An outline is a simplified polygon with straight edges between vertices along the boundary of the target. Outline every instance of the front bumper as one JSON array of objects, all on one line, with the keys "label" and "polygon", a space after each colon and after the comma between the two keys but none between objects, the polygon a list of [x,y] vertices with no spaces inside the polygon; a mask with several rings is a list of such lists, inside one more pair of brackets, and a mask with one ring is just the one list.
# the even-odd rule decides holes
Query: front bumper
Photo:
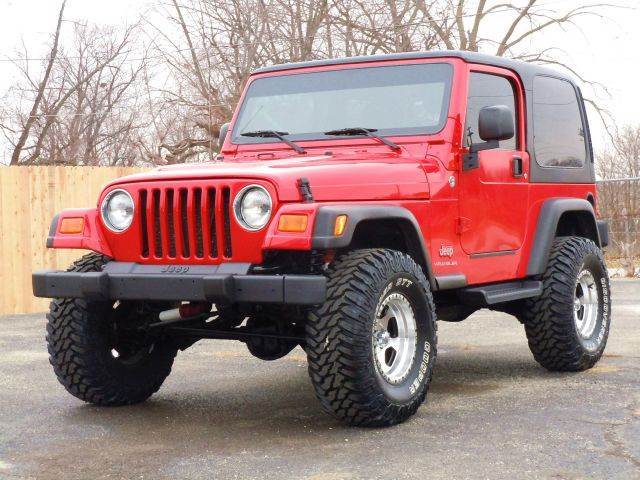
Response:
[{"label": "front bumper", "polygon": [[326,298],[326,278],[321,275],[248,275],[249,265],[232,263],[215,266],[173,265],[144,265],[126,262],[109,262],[101,272],[36,271],[32,274],[33,290],[35,297],[56,298],[85,298],[99,300],[199,301],[230,303],[267,303],[301,305],[321,304]]}]

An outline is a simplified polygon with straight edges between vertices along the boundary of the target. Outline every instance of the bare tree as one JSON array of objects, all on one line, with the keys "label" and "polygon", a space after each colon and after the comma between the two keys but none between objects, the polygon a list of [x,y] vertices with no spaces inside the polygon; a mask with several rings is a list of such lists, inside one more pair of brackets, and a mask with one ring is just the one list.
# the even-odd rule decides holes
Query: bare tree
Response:
[{"label": "bare tree", "polygon": [[331,5],[330,18],[332,45],[331,51],[325,53],[330,57],[335,55],[344,56],[395,53],[433,49],[438,47],[440,39],[424,16],[424,11],[432,12],[437,10],[440,17],[441,13],[435,0],[420,5],[415,1],[398,2],[391,0],[334,0]]},{"label": "bare tree", "polygon": [[256,0],[240,0],[232,2],[219,2],[211,0],[172,1],[163,11],[174,31],[153,22],[149,24],[157,54],[164,57],[171,73],[171,79],[160,87],[154,87],[149,97],[180,120],[172,131],[166,132],[158,145],[144,148],[156,158],[161,157],[167,163],[176,163],[194,159],[213,158],[221,124],[229,120],[251,71],[261,65],[318,58],[317,41],[320,27],[326,20],[328,5],[327,0],[275,0],[269,4]]},{"label": "bare tree", "polygon": [[[602,16],[602,8],[610,5],[602,3],[581,2],[577,7],[563,8],[557,4],[551,6],[549,2],[538,0],[524,0],[511,2],[484,0],[412,0],[423,13],[425,21],[437,35],[442,48],[476,51],[482,50],[498,56],[506,56],[531,61],[557,63],[550,55],[550,51],[528,46],[525,42],[539,36],[554,27],[577,26],[578,17],[589,15]],[[490,22],[498,14],[500,22]]]},{"label": "bare tree", "polygon": [[[162,11],[175,30],[150,21],[157,53],[164,55],[172,73],[172,82],[163,92],[162,106],[185,115],[182,123],[168,137],[173,138],[158,145],[169,163],[204,157],[211,159],[220,125],[229,119],[250,72],[261,65],[321,58],[447,48],[487,52],[540,63],[564,65],[549,49],[531,49],[529,40],[539,37],[554,26],[575,26],[581,16],[600,14],[603,4],[589,3],[561,11],[550,10],[547,3],[536,0],[505,2],[498,0],[404,0],[242,0],[226,1],[204,0],[171,0]],[[498,14],[501,22],[491,21]]]},{"label": "bare tree", "polygon": [[[127,95],[135,83],[144,62],[131,63],[128,58],[135,27],[127,28],[120,34],[109,28],[98,28],[75,22],[73,26],[72,49],[63,49],[58,45],[59,29],[55,33],[52,49],[47,61],[42,80],[37,81],[38,75],[31,67],[30,56],[26,48],[21,59],[14,62],[23,78],[9,91],[15,107],[11,121],[3,123],[3,131],[10,140],[15,139],[11,164],[94,164],[119,162],[107,156],[115,153],[111,147],[119,149],[125,136],[134,126],[136,116],[135,95]],[[29,100],[32,105],[28,113],[24,112],[20,106]]]},{"label": "bare tree", "polygon": [[23,149],[30,135],[31,129],[36,121],[39,108],[44,96],[53,68],[58,52],[59,41],[64,12],[67,0],[63,0],[60,8],[52,45],[46,67],[41,81],[39,82],[35,97],[29,114],[20,133],[12,154],[10,164],[14,165],[18,164]]},{"label": "bare tree", "polygon": [[[559,58],[557,49],[534,47],[551,27],[579,27],[581,16],[602,14],[605,4],[583,3],[574,8],[562,8],[543,0],[402,0],[162,0],[156,14],[145,18],[146,39],[138,35],[142,30],[130,29],[122,33],[76,25],[71,48],[60,49],[59,41],[64,9],[63,1],[48,57],[39,70],[31,68],[27,51],[20,53],[25,60],[16,62],[23,78],[13,89],[0,121],[0,132],[14,145],[11,163],[133,164],[142,162],[157,164],[214,159],[220,126],[230,119],[251,70],[264,65],[321,58],[449,48],[485,52],[534,62],[563,66],[579,74]],[[128,53],[131,49],[143,52],[138,60]]]}]

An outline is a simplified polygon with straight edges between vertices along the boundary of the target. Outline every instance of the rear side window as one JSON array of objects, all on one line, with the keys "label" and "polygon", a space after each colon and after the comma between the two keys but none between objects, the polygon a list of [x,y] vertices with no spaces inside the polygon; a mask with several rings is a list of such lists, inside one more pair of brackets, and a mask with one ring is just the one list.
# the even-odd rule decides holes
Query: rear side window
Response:
[{"label": "rear side window", "polygon": [[[472,72],[469,79],[469,90],[467,108],[465,132],[467,146],[474,144],[483,142],[478,133],[478,121],[479,113],[481,109],[488,106],[505,105],[512,111],[514,122],[517,118],[515,107],[515,97],[513,88],[511,83],[507,78],[496,75],[476,72]],[[499,147],[503,149],[516,150],[516,137],[513,138],[499,142]]]},{"label": "rear side window", "polygon": [[576,168],[584,166],[586,155],[585,131],[575,89],[569,82],[551,77],[538,76],[534,79],[533,94],[533,113],[534,147],[536,162],[543,167],[553,167]]}]

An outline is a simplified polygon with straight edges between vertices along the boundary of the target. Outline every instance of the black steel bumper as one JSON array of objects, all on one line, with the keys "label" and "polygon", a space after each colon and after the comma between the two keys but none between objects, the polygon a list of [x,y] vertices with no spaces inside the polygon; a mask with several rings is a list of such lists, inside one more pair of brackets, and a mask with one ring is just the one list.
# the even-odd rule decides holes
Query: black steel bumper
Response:
[{"label": "black steel bumper", "polygon": [[224,264],[217,266],[152,265],[119,262],[109,262],[101,272],[36,271],[32,276],[34,295],[38,297],[55,298],[87,298],[99,300],[204,301],[230,303],[268,303],[302,305],[322,304],[326,296],[326,277],[319,275],[248,275],[249,264]]}]

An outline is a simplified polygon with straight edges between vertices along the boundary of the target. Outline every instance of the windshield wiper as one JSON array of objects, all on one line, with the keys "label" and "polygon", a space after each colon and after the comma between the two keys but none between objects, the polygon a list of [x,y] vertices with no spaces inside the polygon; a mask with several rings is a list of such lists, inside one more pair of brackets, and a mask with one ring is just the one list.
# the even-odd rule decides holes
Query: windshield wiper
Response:
[{"label": "windshield wiper", "polygon": [[400,146],[383,136],[376,133],[377,129],[357,127],[353,127],[347,128],[333,130],[324,132],[325,135],[340,136],[366,136],[377,139],[394,150],[397,151],[401,150]]},{"label": "windshield wiper", "polygon": [[303,154],[307,154],[306,150],[299,145],[288,139],[284,136],[288,135],[288,132],[282,132],[270,130],[259,130],[257,131],[252,131],[240,133],[241,136],[250,137],[273,138],[277,138],[292,148],[298,153]]}]

